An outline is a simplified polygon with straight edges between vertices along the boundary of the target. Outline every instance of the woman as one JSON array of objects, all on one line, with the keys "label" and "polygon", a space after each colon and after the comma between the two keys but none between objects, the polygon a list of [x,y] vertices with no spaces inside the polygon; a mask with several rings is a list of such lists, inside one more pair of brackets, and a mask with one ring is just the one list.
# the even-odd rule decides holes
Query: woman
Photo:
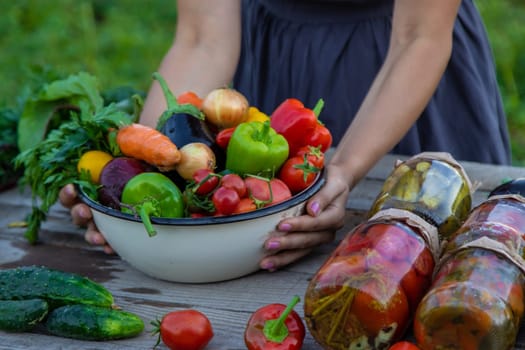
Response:
[{"label": "woman", "polygon": [[[261,261],[261,268],[273,270],[301,258],[318,245],[333,240],[335,231],[342,227],[348,193],[379,159],[389,152],[411,155],[424,151],[447,151],[456,159],[499,164],[510,164],[508,131],[496,80],[492,55],[480,16],[472,0],[301,0],[242,0],[201,1],[179,0],[175,40],[158,68],[175,94],[191,89],[203,97],[210,90],[230,83],[247,97],[249,102],[269,114],[286,98],[295,97],[311,108],[320,97],[326,101],[320,118],[333,133],[336,149],[326,169],[326,186],[307,203],[307,215],[283,220],[278,227],[279,232],[264,243],[269,254]],[[71,208],[74,223],[88,225],[86,240],[96,244],[105,244],[104,240],[93,224],[88,207],[78,203],[72,187],[67,186],[61,193],[62,203]],[[140,122],[153,126],[166,106],[158,84],[153,84],[145,103]]]}]

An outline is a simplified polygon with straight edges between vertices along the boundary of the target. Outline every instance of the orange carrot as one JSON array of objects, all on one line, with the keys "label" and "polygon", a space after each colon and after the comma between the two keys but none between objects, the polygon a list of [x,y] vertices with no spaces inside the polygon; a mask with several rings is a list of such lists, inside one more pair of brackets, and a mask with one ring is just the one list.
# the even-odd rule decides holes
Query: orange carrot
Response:
[{"label": "orange carrot", "polygon": [[116,141],[121,151],[124,155],[144,161],[156,167],[161,171],[167,171],[174,170],[181,158],[181,153],[175,144],[165,135],[159,131],[153,128],[136,123],[122,127],[118,131]]}]

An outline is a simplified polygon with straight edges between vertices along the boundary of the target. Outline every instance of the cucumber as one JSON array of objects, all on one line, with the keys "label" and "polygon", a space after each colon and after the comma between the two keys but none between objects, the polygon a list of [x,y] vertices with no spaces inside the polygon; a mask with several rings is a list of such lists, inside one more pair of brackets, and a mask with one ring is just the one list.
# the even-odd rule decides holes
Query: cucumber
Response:
[{"label": "cucumber", "polygon": [[109,307],[112,305],[114,300],[112,294],[103,286],[85,277],[75,274],[52,269],[41,266],[25,266],[11,269],[0,270],[0,300],[45,299],[49,304],[50,309],[69,304],[85,304]]},{"label": "cucumber", "polygon": [[29,299],[27,300],[0,300],[0,329],[5,331],[20,332],[28,331],[35,327],[40,322],[44,319],[48,312],[48,304],[45,300],[39,299]]},{"label": "cucumber", "polygon": [[50,334],[58,336],[83,340],[91,340],[96,341],[113,340],[133,337],[138,335],[144,330],[144,324],[140,317],[132,313],[110,308],[80,304],[63,306],[53,310],[49,314],[45,324],[46,329]]}]

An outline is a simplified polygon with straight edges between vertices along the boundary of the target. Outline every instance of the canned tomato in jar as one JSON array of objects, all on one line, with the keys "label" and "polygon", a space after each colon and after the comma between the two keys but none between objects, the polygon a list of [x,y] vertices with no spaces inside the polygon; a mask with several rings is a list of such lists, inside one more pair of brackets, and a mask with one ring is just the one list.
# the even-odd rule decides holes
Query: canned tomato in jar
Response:
[{"label": "canned tomato in jar", "polygon": [[419,302],[430,285],[434,268],[435,256],[425,238],[429,235],[437,235],[435,228],[416,216],[406,211],[398,211],[399,216],[379,214],[372,219],[357,226],[345,237],[309,283],[304,300],[304,312],[307,325],[314,338],[326,349],[387,349],[390,344],[402,338],[410,323]]}]

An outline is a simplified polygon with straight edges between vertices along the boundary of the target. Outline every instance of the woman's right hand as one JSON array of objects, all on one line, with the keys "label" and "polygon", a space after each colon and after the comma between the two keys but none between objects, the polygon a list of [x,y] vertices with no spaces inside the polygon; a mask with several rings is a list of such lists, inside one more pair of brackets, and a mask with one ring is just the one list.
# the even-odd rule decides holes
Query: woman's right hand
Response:
[{"label": "woman's right hand", "polygon": [[81,202],[76,191],[74,186],[71,183],[62,188],[59,194],[59,200],[62,205],[70,210],[73,223],[82,227],[86,227],[86,231],[84,236],[86,241],[91,244],[103,246],[105,254],[113,254],[115,253],[111,247],[107,243],[103,235],[98,230],[93,220],[91,209],[85,204]]}]

